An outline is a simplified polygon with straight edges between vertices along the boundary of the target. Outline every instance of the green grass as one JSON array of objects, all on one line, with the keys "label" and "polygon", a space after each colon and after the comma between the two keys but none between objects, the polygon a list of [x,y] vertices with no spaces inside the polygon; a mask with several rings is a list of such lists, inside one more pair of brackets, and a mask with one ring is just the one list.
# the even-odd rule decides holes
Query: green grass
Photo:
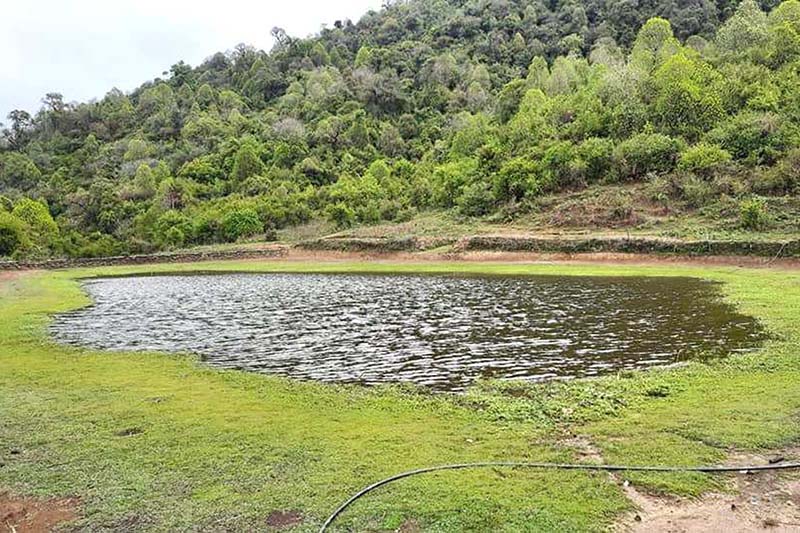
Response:
[{"label": "green grass", "polygon": [[[783,447],[800,439],[800,272],[715,268],[448,263],[350,263],[232,262],[88,269],[34,274],[0,284],[0,464],[0,489],[40,496],[80,496],[83,516],[75,526],[87,530],[244,530],[261,527],[274,510],[300,510],[306,519],[296,529],[313,531],[333,508],[361,487],[399,471],[441,463],[484,460],[574,461],[575,452],[558,444],[565,435],[586,435],[611,463],[692,465],[722,462],[729,450]],[[401,272],[516,274],[696,276],[721,281],[725,297],[762,321],[775,338],[756,353],[712,363],[549,385],[479,384],[463,398],[445,398],[403,388],[370,389],[297,382],[282,378],[208,369],[192,358],[152,354],[112,354],[65,348],[48,341],[45,328],[50,314],[88,304],[77,280],[81,277],[172,271]],[[393,530],[412,519],[430,531],[602,531],[630,506],[619,487],[604,474],[487,470],[421,475],[381,489],[355,504],[337,523],[340,530]],[[648,489],[692,496],[720,486],[720,481],[701,475],[632,475],[628,478]]]}]

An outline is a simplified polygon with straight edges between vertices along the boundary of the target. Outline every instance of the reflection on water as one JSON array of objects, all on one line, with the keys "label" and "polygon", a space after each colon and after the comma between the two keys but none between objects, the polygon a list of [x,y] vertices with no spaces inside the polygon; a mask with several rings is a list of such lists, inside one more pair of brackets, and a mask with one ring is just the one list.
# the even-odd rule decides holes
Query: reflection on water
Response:
[{"label": "reflection on water", "polygon": [[621,370],[669,364],[705,355],[719,355],[755,348],[764,336],[757,323],[721,301],[717,285],[689,278],[603,277],[475,277],[281,274],[230,274],[222,275],[116,278],[91,281],[85,287],[97,304],[89,308],[58,316],[51,329],[62,342],[113,350],[149,350],[198,353],[213,366],[287,375],[305,379],[358,383],[413,382],[444,391],[458,391],[479,377],[535,380],[596,375]]}]

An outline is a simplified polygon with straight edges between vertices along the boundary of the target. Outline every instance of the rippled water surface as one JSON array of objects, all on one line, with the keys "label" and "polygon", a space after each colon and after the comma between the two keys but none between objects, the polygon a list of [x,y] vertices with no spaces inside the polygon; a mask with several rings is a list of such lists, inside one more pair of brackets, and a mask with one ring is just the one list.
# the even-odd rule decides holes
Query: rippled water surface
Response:
[{"label": "rippled water surface", "polygon": [[361,383],[412,382],[447,391],[458,391],[477,378],[542,380],[560,377],[576,377],[669,364],[701,356],[718,355],[755,348],[764,335],[755,321],[722,302],[717,285],[689,278],[527,277],[478,277],[280,274],[229,274],[221,275],[114,278],[89,281],[86,286],[96,305],[57,317],[51,331],[63,342],[113,350],[149,350],[198,353],[211,365],[318,380]]}]

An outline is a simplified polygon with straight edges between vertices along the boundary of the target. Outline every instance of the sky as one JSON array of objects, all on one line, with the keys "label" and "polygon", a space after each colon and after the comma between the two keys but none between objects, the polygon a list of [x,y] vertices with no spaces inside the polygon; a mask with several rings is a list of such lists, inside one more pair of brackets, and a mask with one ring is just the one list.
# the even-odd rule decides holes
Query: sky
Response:
[{"label": "sky", "polygon": [[42,97],[49,92],[60,92],[68,102],[100,98],[114,87],[129,92],[144,82],[159,76],[181,59],[194,67],[216,52],[229,50],[242,42],[268,50],[272,47],[271,28],[278,26],[294,37],[304,37],[319,31],[323,25],[332,26],[335,20],[349,19],[356,21],[370,9],[380,9],[381,0],[29,0],[2,0],[2,21],[0,25],[0,122],[8,123],[6,117],[11,110],[24,109],[32,113],[39,109]]}]

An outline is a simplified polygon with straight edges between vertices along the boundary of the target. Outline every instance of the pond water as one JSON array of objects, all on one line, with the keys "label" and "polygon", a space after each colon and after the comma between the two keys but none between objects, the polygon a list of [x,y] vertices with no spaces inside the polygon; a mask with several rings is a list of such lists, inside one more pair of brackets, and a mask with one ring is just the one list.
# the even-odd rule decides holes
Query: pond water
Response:
[{"label": "pond water", "polygon": [[193,352],[211,365],[323,381],[360,383],[413,382],[441,391],[459,391],[478,378],[541,380],[579,377],[669,364],[701,357],[716,357],[757,347],[765,335],[756,322],[722,301],[718,285],[691,278],[533,276],[519,277],[469,277],[402,275],[229,274],[95,279],[84,285],[96,304],[90,307],[58,316],[51,327],[55,338],[65,343],[112,350]]}]

